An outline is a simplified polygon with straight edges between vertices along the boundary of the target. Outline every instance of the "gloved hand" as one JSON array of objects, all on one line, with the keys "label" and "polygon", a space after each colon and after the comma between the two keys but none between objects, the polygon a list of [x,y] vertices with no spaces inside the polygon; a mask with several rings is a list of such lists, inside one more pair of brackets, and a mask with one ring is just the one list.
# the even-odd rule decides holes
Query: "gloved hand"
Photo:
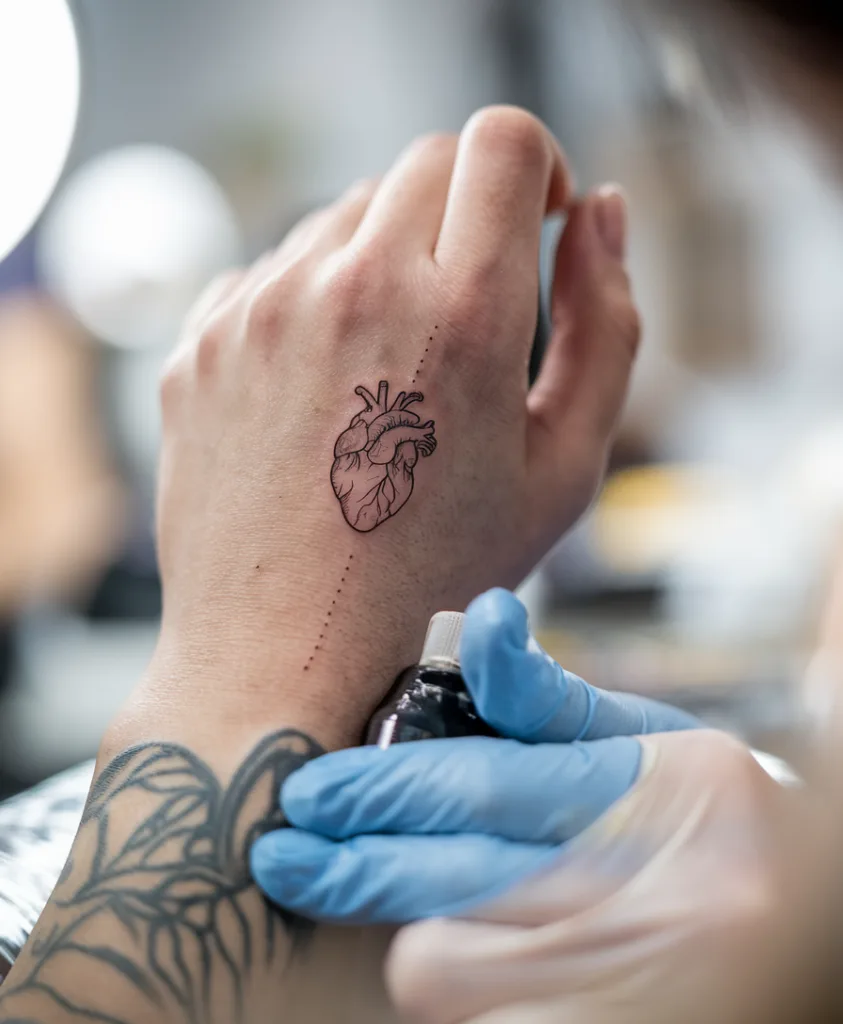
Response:
[{"label": "gloved hand", "polygon": [[424,917],[452,916],[486,902],[559,858],[559,847],[591,825],[635,784],[641,769],[643,749],[635,735],[698,727],[689,715],[647,699],[609,694],[589,686],[551,660],[530,636],[525,608],[512,594],[498,589],[482,596],[467,611],[461,653],[464,677],[481,716],[507,739],[474,738],[344,750],[312,762],[287,780],[281,800],[286,817],[298,830],[276,832],[261,839],[254,849],[253,864],[256,880],[277,903],[317,919],[358,923],[405,922]]},{"label": "gloved hand", "polygon": [[254,845],[254,877],[270,898],[292,910],[317,919],[355,923],[423,921],[399,932],[389,960],[388,977],[397,1004],[420,1020],[435,1022],[530,1022],[581,1019],[613,1020],[610,1010],[648,1012],[653,977],[663,978],[666,991],[688,977],[682,966],[692,961],[695,980],[708,953],[720,958],[747,934],[741,925],[765,904],[761,824],[779,790],[741,744],[719,733],[698,730],[696,719],[654,701],[599,692],[554,664],[529,635],[526,612],[512,594],[493,590],[468,609],[462,649],[463,674],[482,716],[509,739],[464,739],[342,751],[310,763],[286,781],[281,807],[295,828],[269,834]]}]

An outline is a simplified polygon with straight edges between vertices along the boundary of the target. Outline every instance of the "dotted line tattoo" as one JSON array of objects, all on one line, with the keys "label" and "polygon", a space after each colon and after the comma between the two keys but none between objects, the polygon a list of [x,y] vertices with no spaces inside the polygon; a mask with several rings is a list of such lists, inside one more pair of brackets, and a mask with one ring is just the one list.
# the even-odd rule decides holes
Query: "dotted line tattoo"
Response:
[{"label": "dotted line tattoo", "polygon": [[304,667],[304,671],[309,671],[319,653],[322,651],[339,602],[341,598],[344,586],[348,580],[351,573],[354,556],[349,554],[339,585],[326,613],[321,632],[310,656]]},{"label": "dotted line tattoo", "polygon": [[[402,391],[390,402],[390,383],[384,380],[378,383],[377,395],[361,384],[354,393],[363,400],[364,409],[354,415],[348,428],[339,435],[335,445],[331,477],[332,487],[347,523],[358,533],[369,533],[399,512],[410,499],[414,488],[414,470],[420,457],[427,458],[436,451],[435,423],[432,419],[424,423],[412,407],[424,403],[424,395],[418,391]],[[353,555],[349,555],[339,585],[328,609],[317,641],[304,667],[308,673],[325,645],[343,590],[352,570]],[[440,327],[435,324],[410,382],[413,388],[424,373],[425,363]]]},{"label": "dotted line tattoo", "polygon": [[[426,356],[429,354],[430,346],[434,341],[434,337],[432,334],[428,340],[428,344],[425,349],[411,382],[411,386],[415,385],[418,379],[422,374]],[[438,324],[434,329],[435,331],[439,330]]]}]

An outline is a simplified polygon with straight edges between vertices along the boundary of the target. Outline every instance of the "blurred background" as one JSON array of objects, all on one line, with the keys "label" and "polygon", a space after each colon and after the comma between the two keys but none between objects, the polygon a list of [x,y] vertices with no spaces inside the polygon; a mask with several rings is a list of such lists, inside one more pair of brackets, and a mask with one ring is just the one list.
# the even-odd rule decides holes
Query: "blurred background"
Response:
[{"label": "blurred background", "polygon": [[[837,288],[843,212],[809,139],[778,109],[731,99],[720,53],[704,39],[673,36],[618,0],[184,0],[7,0],[0,8],[0,101],[8,166],[0,165],[0,795],[7,795],[95,753],[99,735],[152,654],[160,606],[153,537],[154,476],[158,438],[157,377],[187,308],[211,276],[274,245],[300,214],[331,199],[356,178],[381,173],[413,135],[432,130],[457,130],[477,106],[502,101],[524,104],[548,121],[568,150],[580,186],[619,180],[629,192],[633,224],[632,271],[647,327],[645,347],[604,497],[523,589],[537,627],[549,650],[593,683],[671,698],[775,753],[791,756],[812,703],[805,672],[843,526],[842,289]],[[560,228],[548,227],[547,254]]]}]

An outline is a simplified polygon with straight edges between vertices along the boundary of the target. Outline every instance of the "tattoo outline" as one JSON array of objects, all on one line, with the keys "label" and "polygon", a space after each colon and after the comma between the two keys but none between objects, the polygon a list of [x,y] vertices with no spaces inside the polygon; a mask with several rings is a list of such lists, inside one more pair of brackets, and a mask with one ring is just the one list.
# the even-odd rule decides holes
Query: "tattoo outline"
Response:
[{"label": "tattoo outline", "polygon": [[[177,1015],[188,1024],[243,1020],[247,983],[257,969],[282,971],[278,947],[295,952],[312,932],[312,923],[265,902],[250,877],[248,856],[257,836],[286,825],[279,804],[279,791],[286,776],[324,752],[310,737],[291,729],[267,736],[240,766],[225,789],[207,764],[189,749],[172,743],[149,743],[130,748],[113,759],[95,779],[80,826],[79,838],[62,874],[44,922],[38,924],[21,965],[23,974],[0,988],[0,1009],[18,1018],[41,1016],[48,1006],[104,1024],[131,1024],[134,1009]],[[115,1012],[100,1003],[97,990],[80,994],[65,983],[81,962],[96,965],[97,972],[133,995],[133,1007]],[[127,800],[144,805],[141,820],[129,829],[114,820]],[[111,940],[107,947],[86,937],[87,926],[101,926],[105,915]]]},{"label": "tattoo outline", "polygon": [[339,435],[335,446],[331,483],[347,523],[357,532],[369,533],[400,511],[409,500],[414,488],[414,470],[420,455],[427,458],[436,451],[435,421],[424,422],[410,407],[425,401],[421,392],[401,393],[389,404],[389,382],[380,380],[377,398],[364,386],[357,387],[354,392],[363,399],[366,408],[353,417],[348,428]]}]

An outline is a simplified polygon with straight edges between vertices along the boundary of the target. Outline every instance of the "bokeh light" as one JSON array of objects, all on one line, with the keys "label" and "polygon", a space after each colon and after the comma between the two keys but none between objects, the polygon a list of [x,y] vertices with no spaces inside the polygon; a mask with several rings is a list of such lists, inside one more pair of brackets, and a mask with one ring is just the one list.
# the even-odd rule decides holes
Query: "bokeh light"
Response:
[{"label": "bokeh light", "polygon": [[0,124],[3,136],[2,157],[0,161],[0,261],[4,258],[29,231],[53,193],[66,161],[74,135],[80,99],[80,60],[73,18],[64,0],[3,0],[0,4]]},{"label": "bokeh light", "polygon": [[38,252],[42,273],[50,288],[97,338],[122,348],[148,348],[173,340],[188,309],[208,280],[240,258],[240,239],[236,220],[225,194],[204,168],[182,153],[158,146],[134,146],[106,153],[82,167],[65,185],[45,219]]}]

